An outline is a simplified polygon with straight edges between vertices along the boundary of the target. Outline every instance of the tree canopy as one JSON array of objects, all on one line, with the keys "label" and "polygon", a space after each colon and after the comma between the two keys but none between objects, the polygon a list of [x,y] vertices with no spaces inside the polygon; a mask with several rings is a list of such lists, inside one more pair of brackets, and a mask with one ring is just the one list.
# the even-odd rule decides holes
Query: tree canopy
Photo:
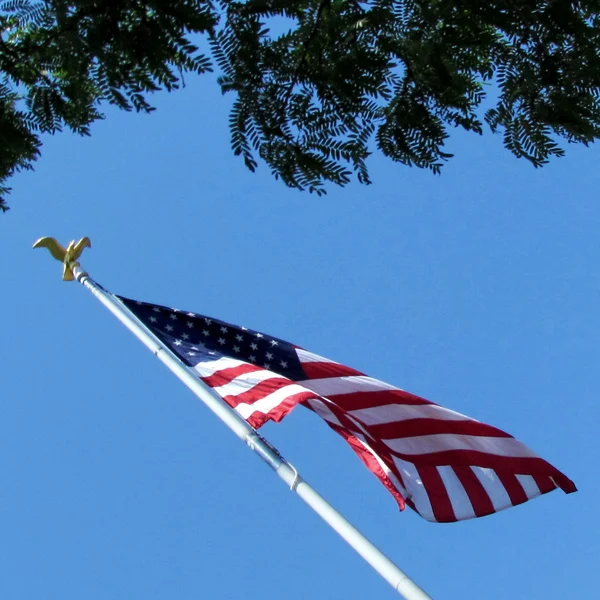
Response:
[{"label": "tree canopy", "polygon": [[354,176],[361,182],[370,183],[366,160],[375,149],[397,162],[438,171],[452,155],[444,151],[444,143],[454,126],[481,134],[485,126],[503,136],[504,146],[537,167],[564,153],[562,142],[590,143],[600,136],[600,0],[375,0],[362,2],[349,0],[77,0],[9,0],[0,3],[0,209],[6,209],[7,181],[17,170],[30,169],[40,154],[41,135],[67,129],[88,136],[92,122],[102,118],[102,104],[112,104],[124,110],[153,111],[149,98],[154,91],[179,89],[186,73],[205,73],[218,67],[221,90],[235,95],[230,117],[232,149],[253,171],[261,160],[289,186],[322,194],[328,181],[345,186]]}]

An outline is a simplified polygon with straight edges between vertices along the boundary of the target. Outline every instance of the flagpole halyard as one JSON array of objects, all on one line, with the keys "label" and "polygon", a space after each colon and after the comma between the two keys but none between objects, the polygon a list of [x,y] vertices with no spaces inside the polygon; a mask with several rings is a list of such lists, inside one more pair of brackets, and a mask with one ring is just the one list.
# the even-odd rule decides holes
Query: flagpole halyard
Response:
[{"label": "flagpole halyard", "polygon": [[175,375],[231,430],[252,450],[275,471],[278,476],[367,562],[406,600],[432,600],[430,596],[424,591],[334,508],[298,474],[297,470],[266,440],[240,416],[198,378],[194,376],[178,358],[156,337],[143,325],[131,311],[94,281],[79,265],[78,259],[84,248],[91,245],[88,238],[83,238],[76,244],[72,241],[66,250],[52,238],[40,238],[33,247],[47,247],[55,258],[63,263],[63,280],[77,280],[86,288]]}]

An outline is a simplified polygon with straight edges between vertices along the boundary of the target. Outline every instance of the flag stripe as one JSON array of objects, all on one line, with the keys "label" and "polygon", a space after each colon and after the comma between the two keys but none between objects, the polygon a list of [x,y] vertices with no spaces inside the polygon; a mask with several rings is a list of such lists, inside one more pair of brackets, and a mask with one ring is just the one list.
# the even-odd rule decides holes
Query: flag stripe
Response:
[{"label": "flag stripe", "polygon": [[458,476],[456,471],[453,467],[447,466],[439,466],[437,470],[442,480],[448,494],[449,499],[451,503],[454,515],[457,520],[470,519],[481,515],[477,510],[471,499],[471,491],[463,480]]},{"label": "flag stripe", "polygon": [[331,377],[306,381],[302,382],[308,387],[320,395],[328,397],[346,394],[350,393],[354,395],[360,392],[371,392],[384,390],[389,391],[401,391],[395,387],[367,376],[359,375],[353,376]]},{"label": "flag stripe", "polygon": [[[356,419],[360,421],[366,426],[383,425],[390,425],[394,427],[401,422],[416,419],[427,419],[436,420],[440,423],[442,418],[446,421],[463,421],[474,422],[466,416],[443,408],[435,404],[428,403],[424,404],[410,405],[391,404],[380,406],[375,406],[347,411]],[[336,401],[339,402],[339,397],[335,397]]]},{"label": "flag stripe", "polygon": [[512,505],[508,494],[502,483],[498,478],[496,472],[491,469],[482,469],[478,467],[474,467],[473,472],[485,490],[485,491],[493,506],[490,511],[491,512],[502,510]]},{"label": "flag stripe", "polygon": [[535,453],[513,438],[493,438],[482,436],[470,436],[447,434],[433,434],[410,437],[404,437],[384,440],[385,444],[400,455],[429,455],[433,453],[453,451],[481,452],[490,454],[494,456],[501,456],[513,458],[538,458]]},{"label": "flag stripe", "polygon": [[[396,389],[391,390],[371,391],[367,392],[362,390],[354,392],[333,394],[335,393],[320,393],[327,390],[320,389],[317,383],[324,381],[316,382],[304,380],[299,383],[321,395],[329,398],[333,400],[335,397],[335,402],[347,412],[357,410],[366,410],[372,408],[397,405],[401,407],[405,405],[414,406],[438,406],[424,399],[404,391]],[[440,407],[441,411],[446,411],[447,409]],[[449,411],[456,415],[460,414]]]},{"label": "flag stripe", "polygon": [[[215,388],[223,386],[233,381],[240,376],[261,371],[262,369],[255,365],[248,363],[242,363],[242,364],[224,368],[216,372],[211,369],[212,374],[208,376],[202,377],[202,381],[211,387]],[[198,372],[202,372],[202,368],[198,365],[195,367]]]},{"label": "flag stripe", "polygon": [[521,485],[528,499],[534,498],[540,495],[540,490],[538,486],[533,477],[529,475],[525,475],[517,474],[515,476]]},{"label": "flag stripe", "polygon": [[532,475],[535,481],[542,494],[547,493],[551,491],[556,488],[556,485],[549,476],[541,475]]},{"label": "flag stripe", "polygon": [[417,471],[429,498],[436,522],[452,522],[458,520],[455,514],[446,488],[437,468],[432,466],[418,465]]},{"label": "flag stripe", "polygon": [[362,376],[362,373],[346,366],[335,363],[321,361],[320,362],[303,363],[303,369],[307,377],[312,380],[333,378],[349,376]]},{"label": "flag stripe", "polygon": [[[256,411],[267,414],[276,409],[282,402],[289,401],[290,396],[299,399],[296,401],[302,401],[310,398],[314,394],[297,385],[290,385],[279,389],[265,396],[242,403],[237,404],[235,407],[241,416],[247,418]],[[224,400],[229,403],[236,400],[236,396],[225,396]]]},{"label": "flag stripe", "polygon": [[[515,474],[554,473],[560,474],[549,464],[536,458],[504,456],[494,455],[487,452],[478,451],[454,450],[440,451],[432,453],[425,453],[416,455],[404,454],[389,449],[393,455],[403,460],[414,461],[418,459],[419,463],[435,466],[452,465],[468,465],[507,471]],[[575,491],[566,486],[568,491]]]},{"label": "flag stripe", "polygon": [[[496,428],[483,423],[466,419],[456,420],[442,420],[438,418],[416,418],[403,421],[391,421],[387,423],[372,425],[369,429],[374,436],[385,440],[446,434],[456,436],[502,438],[513,441],[523,446],[508,434]],[[350,414],[356,419],[356,411]],[[428,409],[431,407],[417,407]],[[497,443],[502,443],[499,439]]]},{"label": "flag stripe", "polygon": [[271,420],[278,422],[289,413],[292,408],[298,404],[310,399],[314,395],[310,392],[305,390],[286,396],[282,399],[277,398],[278,404],[272,397],[270,400],[270,410],[268,402],[257,402],[253,404],[241,404],[236,407],[236,411],[251,424],[254,428],[258,428],[268,421]]},{"label": "flag stripe", "polygon": [[475,474],[473,469],[468,466],[454,466],[453,470],[463,486],[469,498],[469,500],[476,516],[479,517],[490,514],[494,511],[493,505],[485,489]]},{"label": "flag stripe", "polygon": [[295,393],[300,389],[305,390],[299,386],[291,384],[289,380],[270,373],[266,373],[262,380],[254,381],[247,381],[242,382],[236,381],[214,389],[228,402],[228,404],[234,408],[241,404],[251,404],[260,400],[280,390],[282,394],[291,393]]},{"label": "flag stripe", "polygon": [[420,476],[416,464],[393,457],[392,456],[393,470],[394,473],[401,473],[406,490],[405,499],[406,503],[428,521],[436,522],[431,501]]},{"label": "flag stripe", "polygon": [[502,471],[498,471],[497,475],[509,495],[512,505],[517,505],[525,502],[529,499],[522,485],[519,480],[517,475],[516,475]]},{"label": "flag stripe", "polygon": [[[194,367],[202,376],[208,376],[221,371],[236,367],[242,367],[247,370],[250,367],[255,368],[254,365],[250,365],[246,362],[229,357],[222,356],[220,357],[212,358],[208,360],[202,360],[197,362]],[[200,353],[205,357],[207,353]]]}]

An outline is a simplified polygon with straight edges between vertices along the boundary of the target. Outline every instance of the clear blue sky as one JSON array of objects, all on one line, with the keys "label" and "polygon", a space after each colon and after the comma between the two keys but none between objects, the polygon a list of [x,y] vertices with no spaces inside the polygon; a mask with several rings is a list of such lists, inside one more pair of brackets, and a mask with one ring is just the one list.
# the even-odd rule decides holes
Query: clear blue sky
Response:
[{"label": "clear blue sky", "polygon": [[538,171],[504,151],[500,137],[455,134],[447,148],[458,154],[439,177],[375,157],[371,164],[374,185],[333,189],[323,198],[287,189],[262,166],[254,176],[231,154],[227,129],[228,104],[209,77],[189,80],[185,91],[157,97],[158,111],[150,116],[110,113],[87,140],[64,134],[47,140],[35,172],[15,177],[11,212],[0,217],[2,298],[0,489],[0,597],[7,600],[228,599],[274,600],[395,598],[394,591],[239,442],[82,287],[60,281],[60,265],[30,244],[44,234],[63,241],[90,235],[93,245],[82,262],[97,280],[115,293],[207,314],[271,333],[512,433],[573,479],[581,491],[568,496],[558,491],[499,514],[454,525],[429,524],[409,510],[399,514],[393,499],[337,436],[309,411],[298,408],[283,422],[262,431],[317,489],[438,600],[558,599],[594,596],[600,548],[597,512],[600,492],[598,420],[600,173],[600,148],[569,147],[567,156]]}]

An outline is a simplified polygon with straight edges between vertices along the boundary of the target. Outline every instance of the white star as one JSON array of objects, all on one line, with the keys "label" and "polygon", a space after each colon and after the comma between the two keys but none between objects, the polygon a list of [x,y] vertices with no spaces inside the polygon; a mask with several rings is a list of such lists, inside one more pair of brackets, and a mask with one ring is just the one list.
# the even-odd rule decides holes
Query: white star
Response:
[{"label": "white star", "polygon": [[236,346],[238,345],[234,346],[233,347],[234,352],[239,353],[241,351],[240,346]]},{"label": "white star", "polygon": [[275,340],[271,340],[270,343],[273,347],[276,346],[278,346],[278,342]]},{"label": "white star", "polygon": [[210,334],[210,332],[206,329],[205,328],[202,332],[203,335],[205,336],[209,336]]},{"label": "white star", "polygon": [[219,337],[218,342],[220,345],[224,345],[226,342],[224,338],[220,338]]},{"label": "white star", "polygon": [[221,325],[220,330],[223,333],[227,333],[228,329],[226,328],[228,327],[222,326]]},{"label": "white star", "polygon": [[150,322],[155,323],[157,322],[157,319],[153,316],[152,316],[149,318]]},{"label": "white star", "polygon": [[175,312],[181,312],[179,309],[175,308],[171,309]]},{"label": "white star", "polygon": [[243,326],[242,326],[241,329],[245,331],[249,330],[245,327]]},{"label": "white star", "polygon": [[192,346],[192,350],[198,351],[199,350],[196,346]]},{"label": "white star", "polygon": [[256,362],[256,357],[254,355],[250,355],[249,357],[249,361],[252,362]]},{"label": "white star", "polygon": [[186,324],[188,328],[193,328],[194,326],[193,322],[189,321]]},{"label": "white star", "polygon": [[177,316],[175,314],[171,314],[170,317],[170,319],[175,320],[177,320]]},{"label": "white star", "polygon": [[266,369],[270,369],[270,365],[269,363],[265,363],[264,366]]},{"label": "white star", "polygon": [[256,350],[258,349],[258,345],[256,343],[252,343],[250,346],[252,350]]},{"label": "white star", "polygon": [[266,357],[268,360],[272,360],[273,358],[273,354],[269,352],[267,352],[266,355]]},{"label": "white star", "polygon": [[190,312],[186,314],[188,315],[186,316],[193,317],[195,316],[195,314]]},{"label": "white star", "polygon": [[166,325],[165,329],[170,332],[173,331],[174,328],[170,325]]},{"label": "white star", "polygon": [[210,318],[204,318],[205,321],[207,325],[210,325],[212,321]]},{"label": "white star", "polygon": [[282,361],[284,360],[280,361],[280,364],[282,368],[287,368],[288,366],[288,365],[287,361]]},{"label": "white star", "polygon": [[158,307],[154,307],[152,310],[155,312],[160,313],[160,309]]},{"label": "white star", "polygon": [[243,336],[240,334],[238,334],[235,336],[237,341],[243,341]]},{"label": "white star", "polygon": [[194,352],[188,352],[187,354],[190,356],[194,356],[197,354]]},{"label": "white star", "polygon": [[144,304],[140,301],[136,301],[136,303],[139,307],[140,306]]},{"label": "white star", "polygon": [[186,333],[185,333],[181,335],[182,339],[187,340],[189,339],[189,335]]},{"label": "white star", "polygon": [[174,345],[179,346],[182,344],[181,340],[176,340],[174,343]]},{"label": "white star", "polygon": [[263,334],[259,333],[257,333],[255,334],[257,338],[262,338],[264,337]]}]

